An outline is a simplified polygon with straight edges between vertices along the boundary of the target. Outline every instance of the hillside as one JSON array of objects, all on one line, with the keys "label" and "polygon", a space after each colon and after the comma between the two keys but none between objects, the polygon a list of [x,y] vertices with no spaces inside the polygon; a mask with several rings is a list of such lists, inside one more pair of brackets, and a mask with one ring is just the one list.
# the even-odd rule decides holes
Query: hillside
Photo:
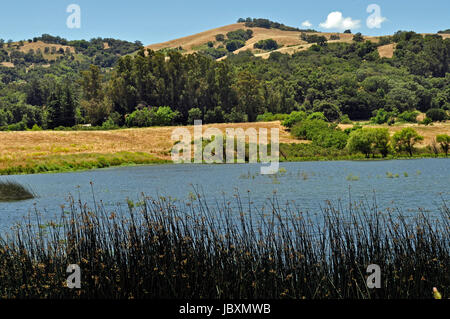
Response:
[{"label": "hillside", "polygon": [[[323,36],[326,38],[328,43],[351,43],[353,39],[354,34],[342,33],[334,33],[291,31],[287,31],[271,28],[272,29],[257,27],[246,27],[245,23],[235,23],[195,34],[161,43],[152,44],[145,47],[154,51],[163,50],[179,50],[186,54],[191,54],[195,52],[199,52],[208,48],[208,42],[213,42],[213,48],[217,49],[224,45],[223,41],[216,41],[216,35],[222,34],[226,36],[227,33],[242,29],[246,30],[250,28],[253,32],[253,36],[245,42],[244,46],[232,52],[236,54],[242,51],[250,50],[256,56],[261,57],[265,59],[269,57],[272,52],[278,52],[286,54],[292,54],[297,52],[306,50],[311,47],[314,43],[309,43],[301,39],[301,34]],[[275,40],[280,47],[275,50],[263,50],[254,48],[255,43],[269,39]],[[378,47],[380,57],[392,58],[394,53],[395,48],[395,44],[389,44]],[[380,37],[374,36],[363,36],[365,40],[375,43],[379,43]],[[450,34],[441,33],[440,35],[445,39],[450,37]],[[221,60],[227,57],[225,56],[218,59]],[[338,37],[338,39],[332,39],[332,37]]]},{"label": "hillside", "polygon": [[[331,35],[338,35],[341,40],[332,40],[332,42],[351,42],[353,35],[340,33],[320,33],[293,31],[285,31],[277,29],[270,29],[258,27],[246,27],[244,23],[236,23],[205,31],[197,34],[172,40],[165,42],[146,46],[146,48],[156,51],[164,49],[177,49],[181,47],[183,49],[183,53],[188,54],[194,53],[206,48],[209,41],[213,42],[215,48],[219,48],[222,43],[216,40],[216,35],[221,34],[225,35],[229,32],[236,31],[240,29],[251,29],[253,32],[253,37],[246,41],[245,46],[234,51],[235,54],[246,50],[250,50],[258,56],[266,57],[270,54],[259,49],[254,49],[254,44],[261,40],[272,39],[276,41],[282,47],[276,51],[291,54],[298,51],[305,50],[312,45],[301,39],[301,34],[304,33],[310,35],[314,34],[324,36],[330,41]],[[367,39],[377,41],[377,37],[364,37]]]},{"label": "hillside", "polygon": [[93,64],[105,68],[112,67],[121,56],[135,52],[143,46],[138,40],[134,43],[120,40],[96,38],[89,41],[83,40],[68,41],[62,38],[44,34],[40,37],[32,39],[15,42],[9,41],[5,44],[4,40],[0,39],[0,66],[11,68],[24,68],[28,70],[31,67],[41,66],[47,69],[52,64],[57,64],[61,62],[68,64],[71,61],[81,62],[85,65]]},{"label": "hillside", "polygon": [[[291,55],[297,52],[306,50],[315,44],[302,40],[302,35],[310,36],[325,37],[328,43],[351,43],[354,35],[346,33],[289,31],[274,28],[252,27],[247,27],[245,23],[235,23],[188,36],[145,46],[146,49],[168,51],[172,50],[179,51],[185,54],[191,54],[195,52],[204,52],[209,49],[219,50],[221,54],[218,60],[224,59],[229,52],[225,49],[228,33],[240,30],[252,30],[252,35],[242,46],[230,52],[236,54],[249,49],[255,56],[267,59],[273,51]],[[92,64],[102,67],[112,67],[119,57],[130,54],[134,55],[142,45],[138,40],[134,43],[119,40],[95,38],[89,41],[83,40],[69,41],[65,39],[44,34],[40,37],[28,40],[6,43],[0,39],[0,67],[12,68],[23,66],[27,68],[37,66],[48,67],[59,60],[69,59]],[[390,43],[378,47],[380,57],[392,58],[395,50],[395,44]],[[268,50],[254,48],[255,43],[270,39],[275,40],[279,48]],[[379,43],[380,37],[368,36],[363,36],[364,39],[375,43]],[[450,34],[444,33],[437,33],[445,39],[450,38]],[[222,41],[216,40],[216,35],[223,35],[226,39]],[[430,34],[421,34],[425,36]]]}]

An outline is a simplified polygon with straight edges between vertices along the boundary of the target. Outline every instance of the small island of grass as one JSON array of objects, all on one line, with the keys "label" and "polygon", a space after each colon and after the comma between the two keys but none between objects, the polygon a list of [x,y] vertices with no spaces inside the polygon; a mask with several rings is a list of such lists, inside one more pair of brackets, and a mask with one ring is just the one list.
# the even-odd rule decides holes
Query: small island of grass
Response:
[{"label": "small island of grass", "polygon": [[15,201],[25,200],[34,198],[35,196],[32,190],[16,182],[7,180],[5,181],[0,181],[0,202]]}]

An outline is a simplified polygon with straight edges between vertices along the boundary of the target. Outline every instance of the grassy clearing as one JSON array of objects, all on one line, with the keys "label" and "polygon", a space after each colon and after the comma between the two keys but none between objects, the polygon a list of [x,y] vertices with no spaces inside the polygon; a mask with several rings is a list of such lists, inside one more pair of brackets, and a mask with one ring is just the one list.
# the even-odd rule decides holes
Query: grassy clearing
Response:
[{"label": "grassy clearing", "polygon": [[[120,298],[235,299],[259,298],[281,299],[360,298],[432,298],[432,287],[437,287],[444,297],[450,295],[450,273],[448,268],[450,255],[449,219],[450,210],[445,204],[437,215],[420,214],[415,217],[405,217],[398,211],[391,210],[381,213],[375,204],[335,205],[328,203],[320,215],[311,215],[289,206],[280,207],[275,198],[264,211],[236,197],[236,203],[209,207],[196,193],[187,204],[175,204],[162,197],[158,199],[145,198],[138,204],[128,202],[129,212],[109,211],[97,204],[94,210],[72,200],[58,221],[41,225],[39,217],[27,220],[10,239],[0,239],[0,296],[4,298]],[[65,287],[66,269],[69,264],[78,264],[81,268],[81,289],[70,290]],[[382,288],[368,290],[366,268],[371,264],[380,265],[382,273]]]},{"label": "grassy clearing", "polygon": [[34,192],[30,189],[16,182],[7,180],[5,181],[0,181],[0,202],[25,200],[34,198],[35,196]]},{"label": "grassy clearing", "polygon": [[[175,127],[152,127],[140,129],[124,129],[109,131],[58,131],[0,132],[0,174],[6,175],[28,173],[56,172],[96,168],[121,165],[164,163],[171,162],[170,154],[175,142],[171,140],[171,135]],[[258,130],[262,128],[279,128],[281,161],[349,160],[361,160],[365,157],[361,155],[351,155],[343,151],[315,147],[308,142],[294,139],[278,120],[273,122],[237,123],[212,124],[203,126],[204,130],[212,127],[217,128],[225,132],[226,128],[241,128],[245,130],[252,127]],[[425,140],[417,147],[423,147],[415,153],[414,157],[435,157],[427,148],[437,134],[450,133],[450,122],[428,127],[413,125],[421,135],[425,135]],[[411,124],[405,124],[389,127],[391,134]],[[387,159],[402,158],[409,158],[406,156],[390,155]],[[185,126],[189,131],[193,137],[193,126]],[[351,125],[340,125],[344,129]]]},{"label": "grassy clearing", "polygon": [[18,166],[12,165],[6,168],[0,169],[0,175],[30,174],[63,172],[85,170],[110,167],[115,166],[138,165],[147,164],[158,164],[169,163],[169,161],[158,158],[150,154],[144,153],[119,152],[114,154],[103,154],[91,153],[83,154],[61,155],[50,155],[34,158],[30,158]]},{"label": "grassy clearing", "polygon": [[[165,163],[171,160],[170,152],[175,142],[171,140],[172,131],[177,127],[152,127],[139,129],[125,129],[109,131],[56,131],[0,132],[0,174],[11,174],[49,172],[105,167],[102,163],[96,160],[102,157],[113,159],[127,153],[127,158],[122,160],[112,160],[113,164],[107,166],[127,164],[149,164],[161,162]],[[292,138],[289,133],[282,128],[279,122],[260,122],[256,123],[220,124],[204,125],[204,130],[214,126],[225,132],[225,128],[241,128],[245,130],[251,127],[258,128],[280,128],[280,142],[300,143]],[[131,153],[140,154],[137,159],[130,159]],[[186,127],[193,137],[193,126]],[[82,164],[84,158],[88,163]]]}]

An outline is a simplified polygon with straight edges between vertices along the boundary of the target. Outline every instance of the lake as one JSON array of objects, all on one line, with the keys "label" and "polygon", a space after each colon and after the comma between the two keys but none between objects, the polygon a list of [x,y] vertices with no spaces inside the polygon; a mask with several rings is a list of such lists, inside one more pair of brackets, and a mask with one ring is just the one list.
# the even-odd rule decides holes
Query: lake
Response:
[{"label": "lake", "polygon": [[2,176],[0,179],[11,179],[30,186],[39,195],[36,199],[18,202],[0,203],[0,230],[4,232],[36,208],[44,218],[51,218],[61,213],[61,205],[66,204],[69,193],[92,207],[93,200],[90,182],[93,182],[94,193],[97,201],[102,200],[105,206],[113,210],[119,205],[126,207],[127,198],[137,202],[143,193],[151,197],[164,196],[179,201],[186,201],[196,188],[204,195],[207,202],[213,204],[224,199],[233,201],[233,195],[238,192],[245,198],[250,195],[252,201],[261,206],[276,193],[279,203],[293,202],[304,211],[319,212],[326,200],[349,202],[349,193],[352,201],[368,199],[370,203],[375,194],[379,208],[399,207],[405,212],[417,212],[419,208],[432,212],[442,205],[442,199],[450,200],[450,159],[424,159],[381,161],[339,161],[280,163],[280,173],[275,176],[259,175],[261,164],[202,165],[190,164],[123,167],[68,173],[9,176]]}]

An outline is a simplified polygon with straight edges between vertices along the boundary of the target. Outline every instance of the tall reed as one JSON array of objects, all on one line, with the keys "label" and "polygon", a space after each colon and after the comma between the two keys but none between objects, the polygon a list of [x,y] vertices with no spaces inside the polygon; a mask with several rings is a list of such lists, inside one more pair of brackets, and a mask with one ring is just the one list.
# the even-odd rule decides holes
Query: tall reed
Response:
[{"label": "tall reed", "polygon": [[[128,201],[128,211],[109,211],[98,201],[91,209],[80,201],[71,200],[58,221],[43,224],[39,213],[28,219],[9,236],[0,239],[0,297],[7,298],[208,298],[214,299],[269,298],[432,298],[433,287],[437,287],[444,297],[450,294],[449,224],[450,210],[445,203],[435,215],[420,213],[413,217],[402,214],[401,210],[388,210],[381,213],[376,205],[364,203],[346,205],[328,202],[318,215],[306,213],[291,205],[280,205],[274,197],[266,208],[259,208],[237,195],[234,201],[209,206],[199,193],[185,204],[174,203],[163,197],[156,199],[146,197],[138,206]],[[69,289],[65,287],[66,269],[69,264],[81,265],[82,289]],[[368,289],[366,283],[368,264],[380,265],[382,273],[382,289]]]}]

